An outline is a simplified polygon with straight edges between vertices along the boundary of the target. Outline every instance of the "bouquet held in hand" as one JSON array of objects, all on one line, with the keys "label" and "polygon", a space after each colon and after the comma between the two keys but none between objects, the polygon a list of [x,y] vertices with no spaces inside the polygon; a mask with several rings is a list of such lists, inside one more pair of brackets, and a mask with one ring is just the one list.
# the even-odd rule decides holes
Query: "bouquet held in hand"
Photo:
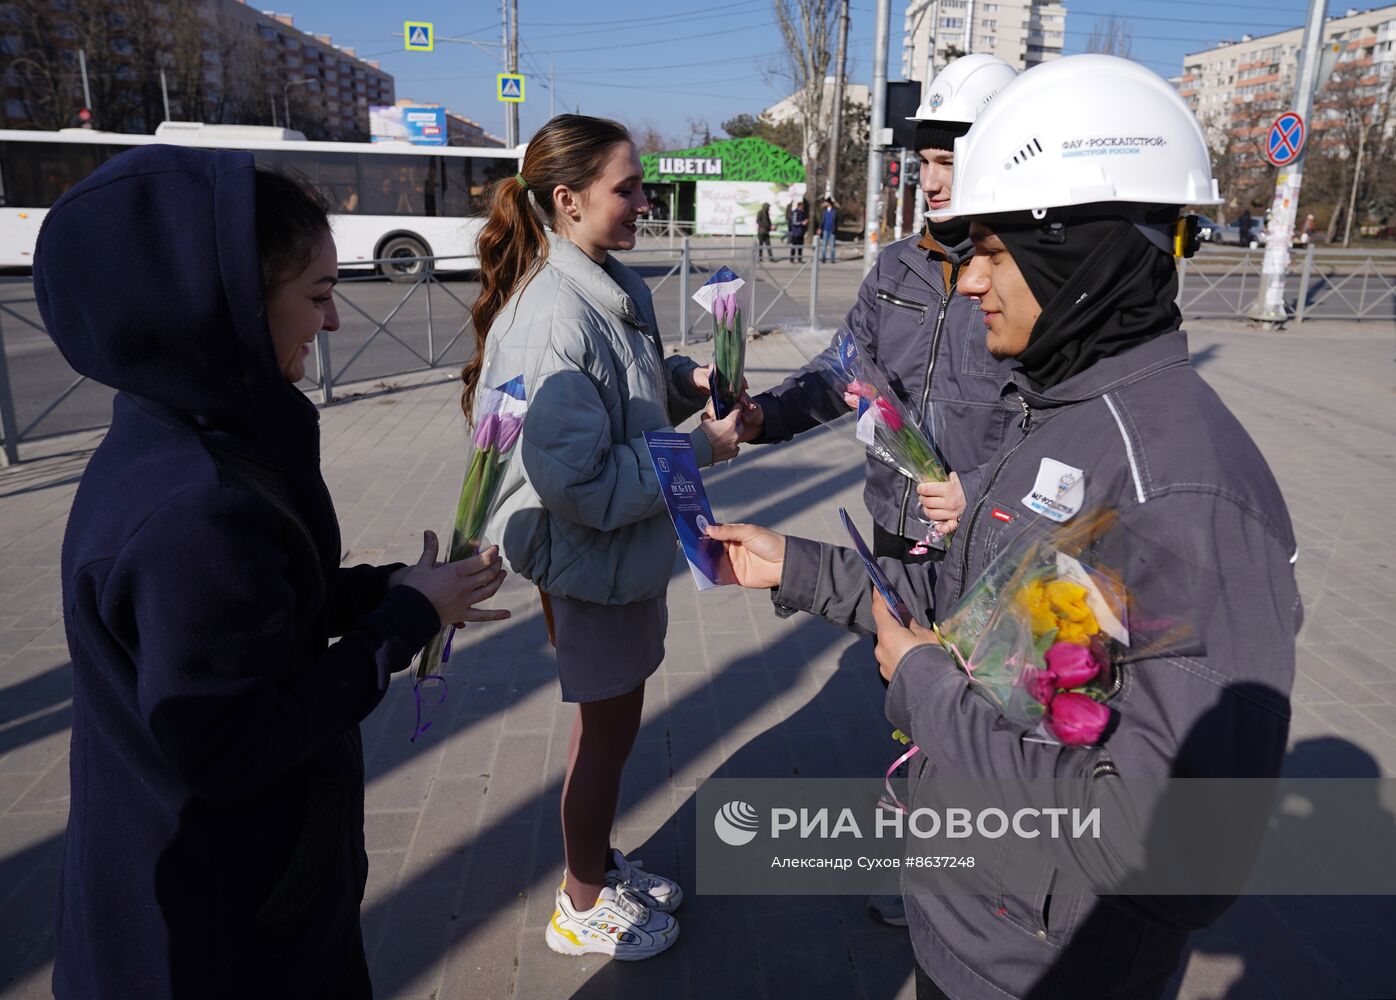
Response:
[{"label": "bouquet held in hand", "polygon": [[691,297],[711,313],[713,325],[714,359],[711,388],[714,417],[721,419],[738,407],[743,391],[746,343],[746,318],[750,311],[750,288],[744,280],[724,265]]},{"label": "bouquet held in hand", "polygon": [[1112,512],[1083,515],[1042,535],[1022,536],[996,557],[936,628],[940,642],[969,677],[972,690],[991,702],[1007,719],[1035,732],[1039,739],[1071,746],[1100,744],[1112,718],[1107,702],[1119,688],[1121,664],[1131,645],[1127,591],[1114,575],[1092,564],[1086,553],[1116,522]]},{"label": "bouquet held in hand", "polygon": [[[476,554],[482,547],[484,529],[497,500],[504,473],[520,437],[527,406],[522,375],[518,376],[494,389],[481,387],[477,395],[477,421],[473,432],[471,456],[460,491],[445,561],[455,562]],[[449,659],[454,627],[448,623],[425,648],[418,666],[418,679],[426,677]]]}]

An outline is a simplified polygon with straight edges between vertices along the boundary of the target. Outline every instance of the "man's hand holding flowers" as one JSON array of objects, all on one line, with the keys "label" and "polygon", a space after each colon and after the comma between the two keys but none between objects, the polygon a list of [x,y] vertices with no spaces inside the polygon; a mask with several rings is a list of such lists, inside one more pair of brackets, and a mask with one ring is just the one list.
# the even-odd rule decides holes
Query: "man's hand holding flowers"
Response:
[{"label": "man's hand holding flowers", "polygon": [[917,492],[921,509],[924,516],[931,521],[942,535],[949,535],[958,528],[960,518],[966,507],[966,498],[957,473],[950,472],[947,480],[943,482],[928,481],[917,484]]}]

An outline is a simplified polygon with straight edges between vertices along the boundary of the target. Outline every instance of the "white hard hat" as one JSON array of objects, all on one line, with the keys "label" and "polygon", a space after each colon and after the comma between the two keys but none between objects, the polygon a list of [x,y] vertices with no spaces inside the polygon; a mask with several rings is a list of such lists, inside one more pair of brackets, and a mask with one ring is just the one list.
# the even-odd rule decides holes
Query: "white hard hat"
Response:
[{"label": "white hard hat", "polygon": [[923,88],[921,103],[909,121],[931,121],[973,123],[980,112],[996,94],[1017,76],[1017,71],[1008,63],[996,56],[987,54],[969,54],[952,61]]},{"label": "white hard hat", "polygon": [[995,99],[966,135],[955,140],[951,204],[931,216],[938,219],[1111,202],[1157,205],[1219,204],[1221,200],[1211,169],[1209,151],[1200,126],[1177,92],[1162,78],[1142,65],[1114,56],[1084,54],[1061,58],[1027,70]]}]

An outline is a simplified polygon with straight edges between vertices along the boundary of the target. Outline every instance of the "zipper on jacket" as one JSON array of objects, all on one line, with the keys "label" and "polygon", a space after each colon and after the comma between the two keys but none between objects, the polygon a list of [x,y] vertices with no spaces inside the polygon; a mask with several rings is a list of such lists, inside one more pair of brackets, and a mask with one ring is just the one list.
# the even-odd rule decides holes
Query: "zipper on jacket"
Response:
[{"label": "zipper on jacket", "polygon": [[877,300],[883,301],[898,307],[918,312],[922,323],[924,322],[929,310],[929,305],[901,298],[883,290],[878,290],[875,296]]},{"label": "zipper on jacket", "polygon": [[1032,426],[1032,412],[1027,402],[1020,394],[1018,398],[1024,414],[1020,426],[1024,433],[1022,438],[1007,452],[997,465],[983,487],[979,498],[963,531],[963,537],[957,538],[957,543],[963,542],[961,566],[961,577],[956,600],[963,596],[966,587],[969,568],[971,548],[970,544],[976,522],[1001,471],[1017,450],[1028,439]]},{"label": "zipper on jacket", "polygon": [[[919,410],[918,418],[924,428],[933,372],[936,366],[939,345],[949,304],[957,284],[959,264],[953,264],[949,283],[938,311],[933,333],[930,352]],[[909,480],[905,483],[897,530],[899,535],[904,536],[913,484]],[[921,316],[924,323],[925,311]],[[879,292],[880,297],[885,293]]]}]

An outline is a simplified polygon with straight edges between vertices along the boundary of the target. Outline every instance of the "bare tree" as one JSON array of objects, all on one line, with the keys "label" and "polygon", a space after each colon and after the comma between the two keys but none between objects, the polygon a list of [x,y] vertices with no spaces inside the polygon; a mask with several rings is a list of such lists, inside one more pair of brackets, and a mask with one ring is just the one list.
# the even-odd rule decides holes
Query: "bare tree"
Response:
[{"label": "bare tree", "polygon": [[1373,207],[1390,202],[1390,162],[1394,151],[1390,125],[1393,120],[1392,102],[1396,95],[1396,76],[1383,80],[1362,60],[1341,64],[1331,77],[1320,86],[1313,120],[1320,123],[1308,140],[1311,169],[1306,180],[1305,200],[1320,208],[1331,205],[1327,228],[1327,239],[1333,242],[1341,231],[1360,230],[1359,222]]},{"label": "bare tree", "polygon": [[1086,52],[1111,55],[1128,58],[1132,48],[1132,30],[1128,21],[1119,18],[1113,13],[1102,19],[1097,17],[1086,45]]},{"label": "bare tree", "polygon": [[825,115],[825,84],[831,60],[838,4],[835,0],[772,0],[785,49],[783,74],[795,85],[796,118],[801,130],[800,157],[804,166],[807,190],[813,194],[817,189],[816,180],[820,155],[828,140],[828,125],[832,115]]}]

